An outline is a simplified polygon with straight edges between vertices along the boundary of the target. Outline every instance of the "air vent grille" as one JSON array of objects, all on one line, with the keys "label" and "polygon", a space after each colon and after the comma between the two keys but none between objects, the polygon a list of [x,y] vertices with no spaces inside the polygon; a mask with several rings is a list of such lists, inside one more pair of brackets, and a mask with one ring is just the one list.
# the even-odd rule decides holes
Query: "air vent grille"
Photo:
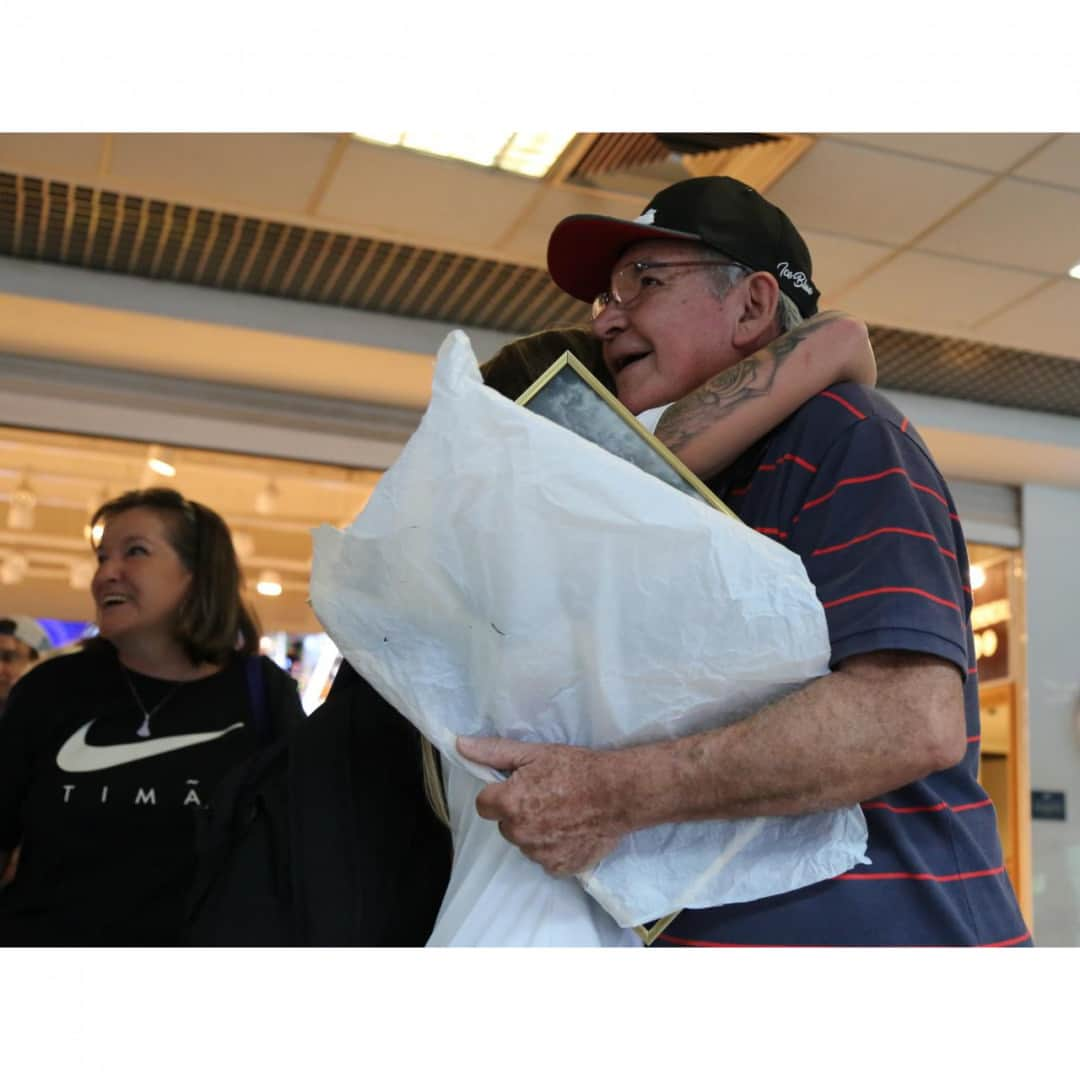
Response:
[{"label": "air vent grille", "polygon": [[542,269],[420,248],[58,183],[0,172],[0,254],[152,278],[427,319],[523,332],[583,318],[586,308],[557,289]]},{"label": "air vent grille", "polygon": [[[586,306],[562,293],[541,269],[241,216],[0,172],[0,255],[312,302],[521,334],[586,319]],[[1070,359],[884,327],[872,328],[882,388],[1080,417],[1080,364]]]}]

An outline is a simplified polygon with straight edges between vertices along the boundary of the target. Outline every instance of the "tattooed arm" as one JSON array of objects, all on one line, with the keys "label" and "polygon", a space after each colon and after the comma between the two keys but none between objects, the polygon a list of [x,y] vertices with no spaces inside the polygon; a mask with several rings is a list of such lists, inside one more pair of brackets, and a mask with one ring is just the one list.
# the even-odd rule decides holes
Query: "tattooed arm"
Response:
[{"label": "tattooed arm", "polygon": [[792,413],[801,404],[833,383],[850,380],[872,386],[876,380],[876,367],[865,324],[841,312],[831,311],[816,315],[715,376],[664,412],[655,433],[695,474],[707,478],[729,465],[742,451]]}]

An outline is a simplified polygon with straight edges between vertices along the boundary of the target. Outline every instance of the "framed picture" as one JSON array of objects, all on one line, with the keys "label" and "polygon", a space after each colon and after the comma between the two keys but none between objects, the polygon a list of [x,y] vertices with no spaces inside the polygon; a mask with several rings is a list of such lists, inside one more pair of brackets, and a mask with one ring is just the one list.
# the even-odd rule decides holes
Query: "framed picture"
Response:
[{"label": "framed picture", "polygon": [[[733,517],[733,512],[688,469],[676,456],[642,425],[592,373],[568,350],[557,360],[517,399],[517,403],[549,419],[682,491]],[[650,923],[632,928],[646,945],[651,945],[680,912],[674,912]]]},{"label": "framed picture", "polygon": [[638,422],[622,404],[571,352],[566,351],[517,399],[517,403],[551,420],[687,494],[730,516],[735,516],[730,509],[662,443]]}]

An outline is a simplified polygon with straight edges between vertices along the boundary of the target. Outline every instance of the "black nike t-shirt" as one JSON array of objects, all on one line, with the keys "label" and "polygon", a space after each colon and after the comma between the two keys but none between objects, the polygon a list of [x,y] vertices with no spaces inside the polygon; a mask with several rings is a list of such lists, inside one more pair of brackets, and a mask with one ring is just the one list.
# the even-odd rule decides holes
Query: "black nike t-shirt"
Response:
[{"label": "black nike t-shirt", "polygon": [[[257,748],[243,658],[237,657],[218,674],[179,685],[124,671],[109,647],[51,659],[28,673],[14,688],[0,726],[0,851],[22,845],[16,880],[0,893],[0,944],[168,945],[180,941],[193,870],[196,815],[223,773]],[[144,712],[152,714],[146,731]]]}]

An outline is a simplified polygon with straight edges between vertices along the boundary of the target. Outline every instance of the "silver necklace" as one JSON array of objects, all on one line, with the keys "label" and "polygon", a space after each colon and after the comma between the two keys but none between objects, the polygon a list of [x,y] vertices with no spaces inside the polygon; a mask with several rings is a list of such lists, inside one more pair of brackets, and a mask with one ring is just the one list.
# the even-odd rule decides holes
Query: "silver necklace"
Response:
[{"label": "silver necklace", "polygon": [[134,685],[126,671],[122,669],[122,674],[134,700],[143,716],[143,720],[136,732],[137,737],[150,737],[150,721],[179,690],[185,683],[178,683],[171,688],[152,709],[147,710]]}]

